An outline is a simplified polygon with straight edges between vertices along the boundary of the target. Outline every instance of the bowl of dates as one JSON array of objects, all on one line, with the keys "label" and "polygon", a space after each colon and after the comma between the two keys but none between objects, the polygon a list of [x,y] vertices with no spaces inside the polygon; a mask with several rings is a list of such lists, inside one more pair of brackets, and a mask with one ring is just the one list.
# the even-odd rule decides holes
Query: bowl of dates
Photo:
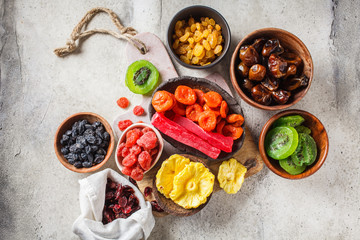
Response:
[{"label": "bowl of dates", "polygon": [[82,112],[72,115],[63,121],[56,131],[54,144],[55,152],[60,162],[67,168],[75,172],[84,173],[95,171],[101,167],[107,162],[111,155],[114,147],[114,136],[110,125],[104,118],[94,113],[86,112]]},{"label": "bowl of dates", "polygon": [[310,54],[304,43],[296,36],[284,30],[275,28],[265,28],[254,31],[243,38],[237,46],[232,56],[230,67],[231,82],[237,92],[243,100],[252,106],[260,109],[269,110],[278,110],[287,108],[295,104],[303,98],[309,89],[313,78],[313,62]]},{"label": "bowl of dates", "polygon": [[310,176],[320,169],[327,157],[329,146],[328,136],[324,126],[315,116],[308,112],[301,110],[291,109],[293,110],[286,110],[276,114],[269,119],[263,127],[259,139],[259,151],[264,162],[269,169],[276,174],[284,178],[291,179],[301,179]]}]

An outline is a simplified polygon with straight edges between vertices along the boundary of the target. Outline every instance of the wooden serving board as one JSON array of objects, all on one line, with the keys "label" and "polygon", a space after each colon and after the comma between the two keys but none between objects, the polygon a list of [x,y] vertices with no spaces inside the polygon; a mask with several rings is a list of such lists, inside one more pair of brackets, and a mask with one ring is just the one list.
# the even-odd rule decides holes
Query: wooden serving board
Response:
[{"label": "wooden serving board", "polygon": [[[158,37],[151,33],[142,33],[135,36],[139,39],[144,42],[150,52],[144,55],[140,54],[136,48],[129,44],[127,46],[127,57],[129,65],[134,61],[144,59],[152,62],[159,71],[163,82],[171,78],[177,77],[178,75],[175,69],[164,45]],[[249,130],[245,123],[245,137],[243,145],[239,151],[235,153],[233,157],[245,166],[248,170],[245,176],[245,178],[249,177],[259,172],[263,167],[263,162],[258,149],[257,145],[254,141]],[[143,192],[146,187],[156,188],[153,184],[153,180],[163,161],[169,156],[176,153],[182,153],[165,141],[164,142],[164,151],[158,163],[148,172],[144,176],[143,180],[137,182],[140,191]],[[131,119],[133,122],[142,121],[150,124],[149,116],[146,114],[142,116],[136,116],[131,111],[117,116],[113,122],[113,129],[119,139],[121,132],[116,125],[120,120]],[[219,73],[214,73],[204,78],[216,83],[231,95],[231,92],[224,78]],[[219,167],[223,161],[221,161],[202,159],[207,165],[215,176],[217,176]],[[151,101],[151,95],[142,95],[143,99],[142,106],[146,111]],[[154,216],[161,217],[169,214],[165,212],[160,213],[153,211]],[[214,193],[221,189],[217,180],[216,179],[214,187]],[[150,201],[155,200],[154,195],[152,194],[144,199]],[[246,124],[246,115],[244,119]]]}]

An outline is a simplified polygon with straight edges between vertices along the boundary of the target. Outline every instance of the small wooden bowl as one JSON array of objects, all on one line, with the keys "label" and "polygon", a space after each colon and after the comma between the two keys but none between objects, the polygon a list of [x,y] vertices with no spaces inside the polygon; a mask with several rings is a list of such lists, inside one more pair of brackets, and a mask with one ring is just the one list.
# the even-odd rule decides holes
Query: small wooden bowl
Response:
[{"label": "small wooden bowl", "polygon": [[[156,183],[156,173],[153,180],[153,193],[156,200],[161,208],[166,212],[173,215],[178,216],[190,216],[197,213],[205,207],[209,201],[212,195],[212,193],[208,196],[207,201],[203,204],[196,208],[190,209],[186,209],[177,204],[170,199],[167,198],[157,190]],[[178,154],[180,155],[190,159],[191,161],[195,162],[199,162],[203,164],[207,168],[211,171],[208,167],[200,158],[186,154]]]},{"label": "small wooden bowl", "polygon": [[[220,13],[213,9],[206,6],[196,5],[194,6],[190,6],[181,10],[172,18],[168,27],[167,34],[167,43],[171,56],[179,62],[183,66],[188,68],[197,69],[204,69],[211,68],[222,60],[228,51],[230,46],[231,39],[231,35],[230,28],[224,17]],[[219,24],[221,28],[222,34],[224,40],[223,49],[222,53],[211,63],[207,65],[202,66],[198,65],[187,64],[180,60],[179,56],[175,53],[172,47],[173,43],[173,37],[176,22],[183,20],[187,21],[192,16],[196,21],[200,21],[200,17],[206,17],[213,18],[217,24]]]},{"label": "small wooden bowl", "polygon": [[[63,121],[58,128],[55,135],[55,139],[54,144],[55,152],[60,162],[67,168],[72,171],[80,173],[86,173],[95,171],[102,167],[106,163],[110,157],[113,151],[114,147],[114,137],[112,129],[109,123],[102,117],[94,113],[88,112],[81,112],[72,115]],[[89,168],[77,168],[68,162],[61,152],[62,145],[60,143],[62,136],[67,130],[71,129],[72,125],[79,120],[88,120],[89,124],[97,121],[101,122],[110,136],[109,147],[108,145],[107,153],[103,161],[99,164],[93,166]]]},{"label": "small wooden bowl", "polygon": [[[328,136],[326,131],[322,123],[313,115],[305,111],[299,110],[293,109],[295,110],[287,110],[279,113],[270,118],[263,127],[259,139],[259,150],[262,158],[267,167],[276,174],[284,178],[291,179],[301,179],[309,176],[313,174],[318,171],[325,161],[328,153],[329,145]],[[279,118],[288,115],[301,115],[305,119],[305,123],[301,124],[311,129],[312,133],[311,134],[315,141],[318,149],[317,158],[313,164],[307,167],[303,173],[296,175],[292,175],[288,173],[279,165],[279,161],[271,158],[267,156],[264,144],[265,138],[266,135],[271,128],[272,124]]]},{"label": "small wooden bowl", "polygon": [[[158,139],[159,144],[158,149],[157,157],[155,159],[152,163],[151,168],[145,171],[144,170],[144,174],[151,170],[156,164],[160,158],[162,154],[163,150],[164,144],[162,136],[158,130],[154,127],[151,125],[143,123],[136,123],[134,124],[133,124],[126,129],[124,130],[119,139],[116,150],[116,154],[118,151],[118,150],[120,143],[125,142],[126,134],[129,130],[136,128],[143,128],[148,127],[152,129],[155,133]],[[117,166],[121,172],[124,167],[121,163],[122,161],[122,156],[120,159],[115,153],[115,161]]]},{"label": "small wooden bowl", "polygon": [[[229,113],[233,113],[240,114],[244,116],[243,112],[238,102],[223,89],[215,83],[203,78],[200,78],[185,76],[173,78],[159,85],[153,93],[152,98],[156,91],[165,90],[173,94],[179,85],[184,85],[195,89],[199,89],[205,92],[212,91],[218,92],[223,98],[227,102],[229,109]],[[243,144],[245,137],[245,121],[241,126],[244,131],[241,137],[233,142],[232,152],[229,153],[222,151],[221,152],[217,159],[213,159],[196,149],[182,143],[162,133],[161,134],[164,139],[180,151],[203,158],[211,160],[218,161],[227,160],[240,150]],[[150,120],[156,112],[150,101],[149,108],[149,114]]]},{"label": "small wooden bowl", "polygon": [[[245,102],[254,107],[265,110],[278,110],[285,109],[292,106],[301,100],[305,95],[309,89],[313,78],[313,62],[310,53],[304,43],[297,37],[291,33],[281,29],[273,28],[265,28],[254,31],[246,36],[240,41],[232,55],[230,67],[230,75],[232,84],[236,91]],[[302,60],[304,65],[303,69],[303,73],[307,76],[309,80],[308,85],[304,88],[298,91],[292,91],[292,95],[287,103],[283,105],[272,105],[268,106],[260,104],[253,100],[246,92],[242,90],[238,83],[241,78],[236,70],[236,66],[240,63],[239,55],[240,47],[243,45],[250,44],[256,39],[261,37],[270,38],[277,38],[280,42],[283,47],[293,53],[297,54]]]}]

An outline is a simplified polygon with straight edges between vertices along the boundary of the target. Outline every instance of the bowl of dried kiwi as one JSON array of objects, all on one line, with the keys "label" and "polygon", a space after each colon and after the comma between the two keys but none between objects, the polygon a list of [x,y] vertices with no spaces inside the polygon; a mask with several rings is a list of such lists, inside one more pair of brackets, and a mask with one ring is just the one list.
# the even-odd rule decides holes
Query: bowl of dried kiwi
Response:
[{"label": "bowl of dried kiwi", "polygon": [[268,120],[262,129],[259,139],[259,150],[263,160],[267,167],[276,174],[287,179],[301,179],[310,176],[320,169],[327,157],[329,146],[328,136],[324,126],[319,119],[310,113],[302,110],[286,110],[275,115]]},{"label": "bowl of dried kiwi", "polygon": [[231,39],[230,27],[228,25],[224,17],[218,12],[210,7],[197,5],[185,8],[178,12],[172,19],[168,27],[167,43],[171,56],[177,60],[182,65],[189,68],[200,69],[210,68],[220,62],[226,54],[229,48]]}]

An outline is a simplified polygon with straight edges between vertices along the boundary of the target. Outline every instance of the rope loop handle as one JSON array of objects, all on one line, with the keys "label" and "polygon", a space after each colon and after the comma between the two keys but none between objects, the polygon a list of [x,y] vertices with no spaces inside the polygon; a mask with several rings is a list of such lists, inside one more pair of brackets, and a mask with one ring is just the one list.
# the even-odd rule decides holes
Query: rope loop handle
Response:
[{"label": "rope loop handle", "polygon": [[[114,36],[115,38],[122,39],[126,40],[139,50],[141,54],[147,54],[148,50],[144,43],[138,39],[134,37],[137,33],[135,29],[131,27],[125,27],[121,24],[119,19],[117,15],[111,10],[106,8],[98,7],[87,12],[81,20],[75,27],[70,35],[70,39],[66,41],[66,46],[54,49],[54,52],[57,56],[62,57],[72,53],[79,47],[82,38],[86,38],[96,33],[107,34]],[[96,15],[101,12],[106,12],[110,17],[112,21],[120,32],[116,32],[111,30],[101,29],[95,29],[84,31],[82,31]],[[76,42],[77,40],[79,40],[77,45]]]}]

